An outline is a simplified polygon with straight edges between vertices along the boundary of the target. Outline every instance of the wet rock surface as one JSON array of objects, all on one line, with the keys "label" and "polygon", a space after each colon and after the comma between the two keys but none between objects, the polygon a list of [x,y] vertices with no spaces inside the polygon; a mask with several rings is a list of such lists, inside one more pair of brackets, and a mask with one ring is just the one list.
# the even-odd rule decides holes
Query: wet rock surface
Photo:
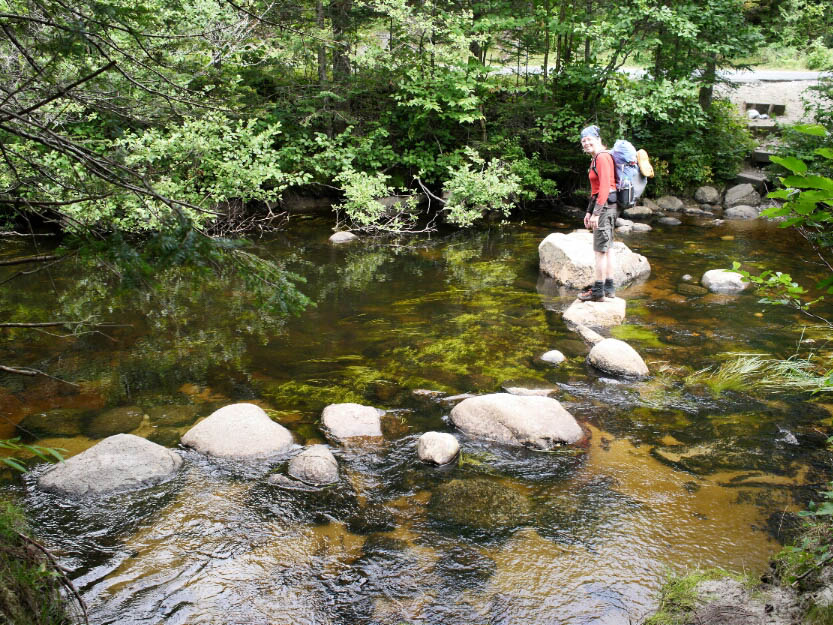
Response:
[{"label": "wet rock surface", "polygon": [[723,269],[713,269],[705,272],[701,279],[701,284],[710,291],[714,293],[734,294],[739,293],[746,289],[750,283],[743,281],[743,277],[739,273]]},{"label": "wet rock surface", "polygon": [[[592,233],[585,230],[578,230],[569,234],[555,233],[548,235],[539,246],[539,268],[541,272],[555,279],[556,283],[572,288],[582,288],[592,283],[594,274],[594,256],[592,250]],[[651,269],[646,257],[632,252],[623,242],[614,242],[613,251],[615,271],[614,280],[617,285],[625,285],[637,279],[649,276]]]},{"label": "wet rock surface", "polygon": [[581,325],[588,327],[605,328],[622,324],[625,318],[626,310],[626,301],[619,297],[597,302],[575,300],[564,313],[563,318],[569,327]]},{"label": "wet rock surface", "polygon": [[263,458],[287,452],[293,444],[292,434],[285,428],[272,420],[261,408],[253,404],[242,403],[229,405],[219,409],[190,429],[182,438],[182,444],[209,455],[221,458],[238,459],[252,459]]},{"label": "wet rock surface", "polygon": [[455,426],[469,435],[511,445],[523,446],[541,450],[551,449],[563,443],[576,443],[584,438],[584,433],[574,418],[557,400],[547,397],[516,396],[505,393],[498,393],[466,399],[451,410],[451,419]]},{"label": "wet rock surface", "polygon": [[417,446],[417,453],[420,460],[424,462],[432,463],[438,465],[443,465],[448,463],[455,459],[458,455],[460,450],[460,445],[456,438],[452,434],[436,432],[426,432],[419,438]]},{"label": "wet rock surface", "polygon": [[595,367],[600,370],[613,375],[637,378],[643,378],[649,375],[648,367],[638,352],[625,342],[617,339],[610,338],[602,341],[593,346],[588,356],[588,362]]},{"label": "wet rock surface", "polygon": [[122,406],[94,415],[84,422],[82,429],[83,433],[93,439],[104,438],[117,434],[129,432],[135,429],[141,424],[143,417],[143,411],[137,406]]},{"label": "wet rock surface", "polygon": [[348,444],[382,439],[381,418],[380,411],[373,407],[354,403],[331,404],[323,410],[321,421],[322,428],[327,437],[337,443]]},{"label": "wet rock surface", "polygon": [[45,490],[72,496],[101,495],[144,488],[172,478],[183,462],[178,454],[142,438],[127,434],[119,434],[107,438],[85,451],[48,470],[38,480],[38,485]]},{"label": "wet rock surface", "polygon": [[26,440],[30,440],[34,438],[61,437],[69,437],[76,436],[81,433],[81,425],[84,414],[82,410],[64,409],[56,409],[48,411],[29,414],[15,426],[17,433]]},{"label": "wet rock surface", "polygon": [[291,459],[288,466],[288,474],[293,478],[309,484],[318,485],[331,484],[338,481],[339,477],[338,464],[331,451],[324,445],[312,445]]}]

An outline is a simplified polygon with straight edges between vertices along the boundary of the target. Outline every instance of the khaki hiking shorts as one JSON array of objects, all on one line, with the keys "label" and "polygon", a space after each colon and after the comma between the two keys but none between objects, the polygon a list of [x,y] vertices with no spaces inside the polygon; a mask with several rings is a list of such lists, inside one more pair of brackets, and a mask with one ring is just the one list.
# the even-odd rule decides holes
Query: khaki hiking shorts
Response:
[{"label": "khaki hiking shorts", "polygon": [[617,206],[615,202],[609,203],[599,217],[598,227],[593,231],[593,247],[594,251],[603,253],[608,251],[613,244],[613,238],[615,226],[615,221],[617,217]]}]

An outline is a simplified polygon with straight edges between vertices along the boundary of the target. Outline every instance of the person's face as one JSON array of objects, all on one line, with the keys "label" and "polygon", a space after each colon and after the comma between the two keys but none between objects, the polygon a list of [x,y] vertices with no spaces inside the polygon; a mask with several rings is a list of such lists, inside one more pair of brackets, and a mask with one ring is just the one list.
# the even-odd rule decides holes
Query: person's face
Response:
[{"label": "person's face", "polygon": [[589,154],[594,155],[600,151],[601,147],[601,142],[600,137],[588,136],[581,139],[581,145],[584,152]]}]

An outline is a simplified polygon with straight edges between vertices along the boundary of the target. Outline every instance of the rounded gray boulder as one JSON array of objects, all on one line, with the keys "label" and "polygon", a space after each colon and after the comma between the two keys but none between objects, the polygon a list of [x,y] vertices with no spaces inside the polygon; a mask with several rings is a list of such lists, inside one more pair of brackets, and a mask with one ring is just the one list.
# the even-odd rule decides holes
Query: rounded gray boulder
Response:
[{"label": "rounded gray boulder", "polygon": [[324,445],[318,444],[309,447],[290,460],[288,467],[288,474],[292,477],[303,482],[314,485],[322,485],[336,483],[339,478],[338,464],[330,450]]},{"label": "rounded gray boulder", "polygon": [[679,212],[684,208],[684,203],[678,198],[674,196],[663,196],[656,200],[657,205],[664,211]]},{"label": "rounded gray boulder", "polygon": [[713,269],[705,272],[701,279],[702,285],[710,291],[714,293],[732,294],[741,292],[747,288],[749,283],[743,281],[741,274],[731,271],[723,269]]},{"label": "rounded gray boulder", "polygon": [[613,375],[642,378],[649,376],[649,370],[641,356],[629,345],[625,342],[617,339],[607,338],[594,345],[587,358],[589,363],[600,370]]},{"label": "rounded gray boulder", "polygon": [[348,243],[353,241],[357,239],[357,235],[347,231],[341,231],[333,234],[329,239],[330,243],[337,244]]},{"label": "rounded gray boulder", "polygon": [[496,393],[465,399],[451,410],[451,419],[455,426],[465,433],[475,437],[491,440],[510,445],[529,447],[535,449],[549,450],[563,443],[574,444],[584,439],[584,433],[574,417],[556,400],[550,397],[530,396],[518,396],[505,393]]},{"label": "rounded gray boulder", "polygon": [[727,190],[724,199],[724,207],[729,208],[735,206],[746,205],[756,207],[761,204],[761,197],[752,184],[748,183],[743,183],[732,187]]},{"label": "rounded gray boulder", "polygon": [[694,198],[698,203],[711,205],[718,204],[720,200],[720,193],[715,187],[709,186],[701,186],[695,191]]},{"label": "rounded gray boulder", "polygon": [[441,465],[447,464],[456,458],[460,449],[460,445],[456,438],[452,434],[429,431],[425,433],[419,438],[417,446],[417,454],[420,461]]},{"label": "rounded gray boulder", "polygon": [[141,489],[164,481],[174,476],[182,463],[181,457],[173,451],[139,437],[128,434],[118,434],[105,439],[83,452],[48,470],[38,480],[38,485],[44,490],[73,496],[98,495]]},{"label": "rounded gray boulder", "polygon": [[261,407],[245,402],[222,407],[187,431],[181,440],[182,444],[203,453],[221,458],[236,459],[251,459],[268,457],[288,451],[293,443],[293,436],[287,429],[271,420]]},{"label": "rounded gray boulder", "polygon": [[379,410],[373,407],[354,403],[329,404],[323,411],[321,420],[322,428],[329,439],[339,443],[351,443],[374,440],[382,438],[381,421],[381,414]]},{"label": "rounded gray boulder", "polygon": [[737,205],[725,210],[723,215],[725,219],[757,219],[759,216],[759,212],[755,207],[746,205]]}]

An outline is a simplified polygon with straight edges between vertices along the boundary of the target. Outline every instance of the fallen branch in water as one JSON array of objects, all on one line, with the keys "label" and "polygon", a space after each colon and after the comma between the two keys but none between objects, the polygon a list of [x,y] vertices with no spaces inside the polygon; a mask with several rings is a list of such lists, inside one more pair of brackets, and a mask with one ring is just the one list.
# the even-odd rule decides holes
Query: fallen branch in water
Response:
[{"label": "fallen branch in water", "polygon": [[56,377],[42,371],[35,369],[23,367],[12,367],[0,364],[0,371],[4,371],[4,372],[32,377],[40,375],[73,386],[77,388],[80,385]]},{"label": "fallen branch in water", "polygon": [[44,262],[60,260],[64,256],[54,255],[35,255],[37,256],[20,257],[8,259],[0,259],[0,266],[7,266],[32,263],[35,262]]}]

